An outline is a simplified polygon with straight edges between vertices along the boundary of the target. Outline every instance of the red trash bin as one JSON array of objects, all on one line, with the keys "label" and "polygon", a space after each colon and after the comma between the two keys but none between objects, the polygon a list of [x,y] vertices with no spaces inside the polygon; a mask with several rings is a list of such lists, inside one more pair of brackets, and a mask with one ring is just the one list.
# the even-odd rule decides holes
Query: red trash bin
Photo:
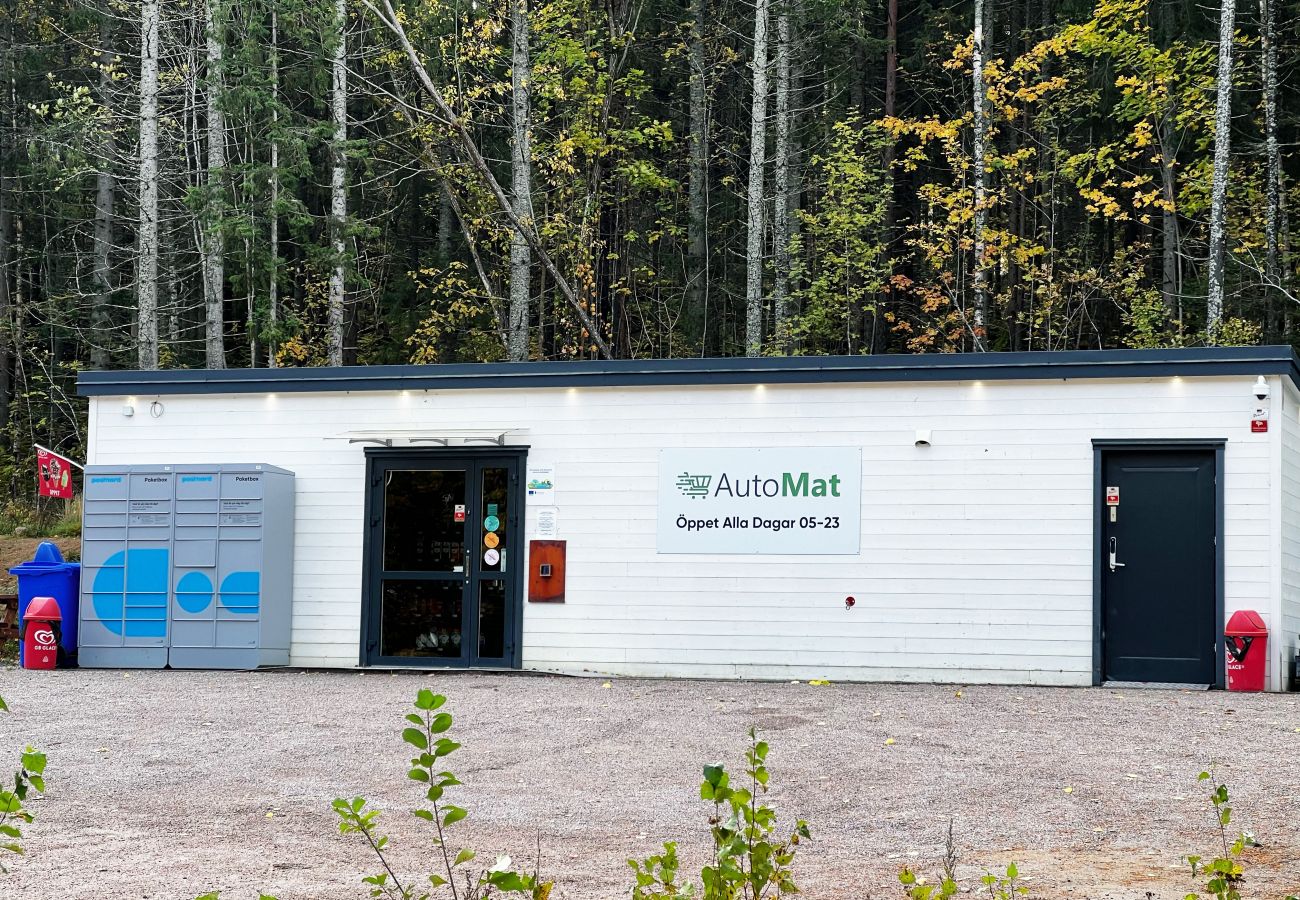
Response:
[{"label": "red trash bin", "polygon": [[62,617],[57,601],[51,597],[35,597],[28,604],[20,624],[20,639],[23,644],[23,667],[29,669],[55,669],[57,664],[59,634]]},{"label": "red trash bin", "polygon": [[1267,654],[1267,629],[1258,613],[1252,610],[1240,610],[1231,615],[1225,630],[1225,641],[1227,652],[1227,686],[1230,691],[1264,691]]}]

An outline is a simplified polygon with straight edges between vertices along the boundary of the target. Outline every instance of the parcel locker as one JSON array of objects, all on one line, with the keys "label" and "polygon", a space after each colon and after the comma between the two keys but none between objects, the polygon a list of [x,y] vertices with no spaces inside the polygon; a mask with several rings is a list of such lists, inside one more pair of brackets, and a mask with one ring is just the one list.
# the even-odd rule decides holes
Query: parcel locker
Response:
[{"label": "parcel locker", "polygon": [[90,466],[87,471],[82,553],[88,567],[82,581],[82,621],[87,631],[81,665],[96,667],[252,668],[288,664],[291,622],[294,474],[270,465]]},{"label": "parcel locker", "polygon": [[162,467],[117,467],[93,466],[87,468],[84,481],[81,594],[79,615],[78,662],[83,667],[163,668],[168,662],[167,618],[173,476]]}]

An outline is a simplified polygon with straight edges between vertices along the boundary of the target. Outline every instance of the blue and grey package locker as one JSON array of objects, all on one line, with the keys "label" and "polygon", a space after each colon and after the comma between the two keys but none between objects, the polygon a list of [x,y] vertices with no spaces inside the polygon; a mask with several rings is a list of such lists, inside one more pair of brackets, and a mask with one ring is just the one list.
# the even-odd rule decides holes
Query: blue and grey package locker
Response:
[{"label": "blue and grey package locker", "polygon": [[268,465],[197,465],[88,467],[85,480],[80,657],[82,666],[150,668],[245,668],[288,664],[291,623],[294,473]]},{"label": "blue and grey package locker", "polygon": [[91,466],[85,474],[83,517],[81,593],[79,619],[79,664],[85,666],[116,666],[160,668],[167,664],[167,620],[170,542],[172,529],[173,474],[157,468],[127,467],[112,469]]}]

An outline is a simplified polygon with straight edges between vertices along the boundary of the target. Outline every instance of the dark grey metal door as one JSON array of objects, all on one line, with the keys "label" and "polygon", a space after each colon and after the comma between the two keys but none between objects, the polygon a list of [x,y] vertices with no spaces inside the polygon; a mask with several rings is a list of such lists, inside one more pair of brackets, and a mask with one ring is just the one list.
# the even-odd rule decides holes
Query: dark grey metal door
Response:
[{"label": "dark grey metal door", "polygon": [[1104,491],[1098,562],[1100,569],[1103,678],[1109,680],[1213,685],[1216,681],[1218,634],[1218,602],[1216,454],[1212,449],[1110,449],[1103,453],[1101,480]]},{"label": "dark grey metal door", "polygon": [[522,544],[521,453],[388,453],[369,452],[368,517],[362,662],[371,665],[518,667],[520,663]]}]

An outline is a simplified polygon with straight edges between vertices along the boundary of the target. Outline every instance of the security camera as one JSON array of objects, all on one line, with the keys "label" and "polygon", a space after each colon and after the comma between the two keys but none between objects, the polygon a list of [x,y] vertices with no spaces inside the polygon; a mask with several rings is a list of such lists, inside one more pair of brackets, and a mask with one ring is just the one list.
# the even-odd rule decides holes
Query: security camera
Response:
[{"label": "security camera", "polygon": [[927,447],[931,446],[931,431],[928,429],[917,429],[914,443],[916,447]]},{"label": "security camera", "polygon": [[1270,394],[1270,387],[1264,376],[1259,376],[1253,388],[1253,393],[1257,400],[1263,401],[1269,398]]}]

